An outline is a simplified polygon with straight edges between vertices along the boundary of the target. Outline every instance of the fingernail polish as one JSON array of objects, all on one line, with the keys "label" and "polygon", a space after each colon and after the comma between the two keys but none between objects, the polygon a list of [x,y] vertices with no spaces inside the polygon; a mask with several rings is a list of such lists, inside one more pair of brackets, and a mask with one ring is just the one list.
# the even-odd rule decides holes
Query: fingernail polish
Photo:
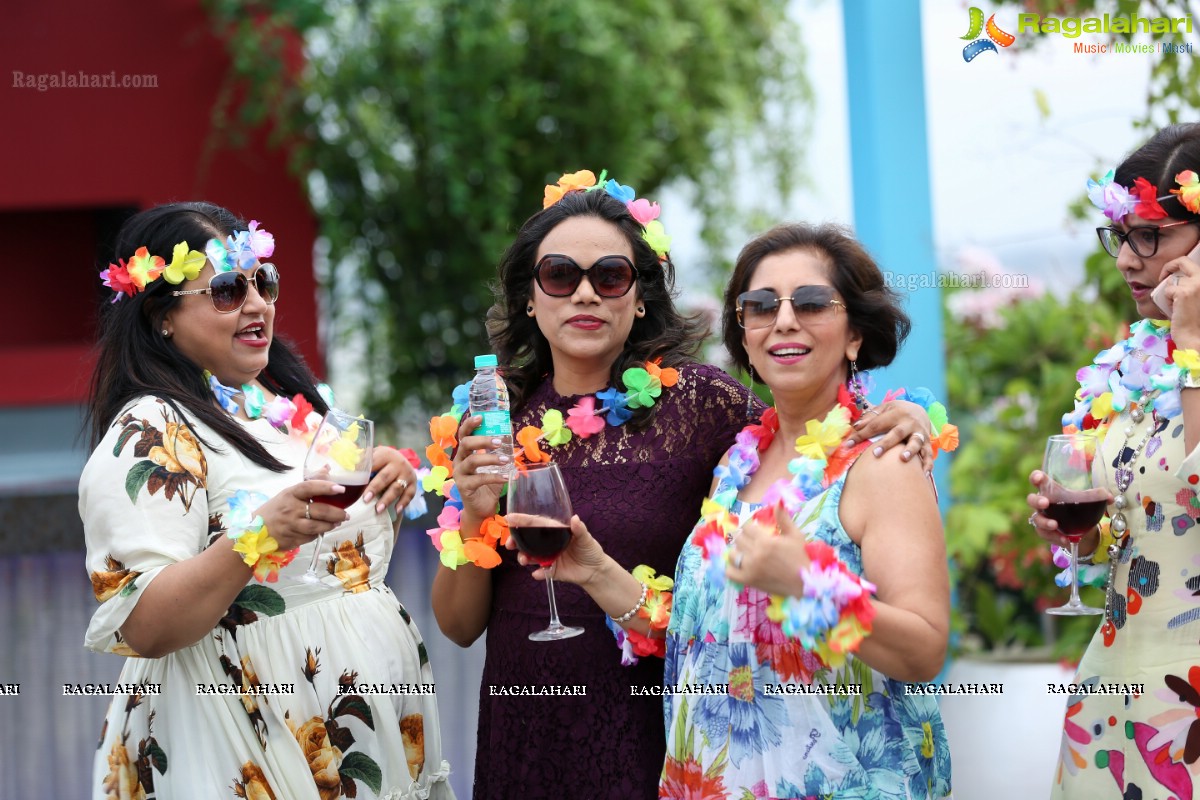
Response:
[{"label": "fingernail polish", "polygon": [[500,446],[501,444],[501,439],[497,437],[498,438],[492,438],[490,443],[494,446]]},{"label": "fingernail polish", "polygon": [[380,503],[376,505],[375,510],[376,513],[382,513],[385,507],[384,503]]},{"label": "fingernail polish", "polygon": [[902,454],[902,459],[908,461],[911,457],[911,452],[907,450],[905,450]]},{"label": "fingernail polish", "polygon": [[882,455],[884,451],[882,447],[877,447],[873,450],[873,454],[877,457],[881,456]]},{"label": "fingernail polish", "polygon": [[501,463],[506,463],[510,460],[508,456],[504,454],[499,454],[498,458]]},{"label": "fingernail polish", "polygon": [[371,491],[366,491],[363,495],[362,500],[364,503],[368,503],[374,495]]}]

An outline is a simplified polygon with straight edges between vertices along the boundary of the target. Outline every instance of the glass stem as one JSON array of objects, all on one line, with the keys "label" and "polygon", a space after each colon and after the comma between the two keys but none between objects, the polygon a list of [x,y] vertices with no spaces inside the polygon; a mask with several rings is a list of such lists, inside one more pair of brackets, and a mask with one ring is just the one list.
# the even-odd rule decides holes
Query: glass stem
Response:
[{"label": "glass stem", "polygon": [[563,627],[558,615],[553,578],[554,565],[553,564],[546,570],[547,578],[546,583],[548,591],[548,598],[551,617],[549,627],[556,630]]},{"label": "glass stem", "polygon": [[318,571],[316,571],[323,541],[324,532],[316,537],[314,550],[307,573],[311,575],[316,575]]},{"label": "glass stem", "polygon": [[1068,605],[1073,607],[1081,604],[1079,593],[1079,575],[1078,552],[1078,542],[1075,540],[1071,540],[1071,563],[1072,571],[1071,594]]}]

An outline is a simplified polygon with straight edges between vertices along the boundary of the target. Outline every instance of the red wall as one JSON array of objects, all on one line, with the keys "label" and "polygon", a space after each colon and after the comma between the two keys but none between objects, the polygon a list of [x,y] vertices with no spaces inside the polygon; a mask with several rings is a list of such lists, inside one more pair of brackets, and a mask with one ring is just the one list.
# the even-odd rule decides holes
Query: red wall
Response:
[{"label": "red wall", "polygon": [[[198,0],[135,0],[119,3],[58,0],[52,3],[13,3],[6,6],[0,35],[0,268],[5,274],[0,327],[0,407],[79,402],[86,394],[97,294],[96,226],[97,212],[123,207],[144,208],[169,201],[206,200],[225,206],[246,219],[255,218],[277,237],[276,263],[284,277],[276,328],[296,341],[309,362],[321,374],[312,250],[317,228],[302,185],[287,172],[285,152],[268,148],[262,135],[243,151],[211,151],[212,108],[228,77],[228,58]],[[50,88],[45,91],[14,85],[39,75],[77,75],[81,71],[90,75],[151,76],[157,88]]]}]

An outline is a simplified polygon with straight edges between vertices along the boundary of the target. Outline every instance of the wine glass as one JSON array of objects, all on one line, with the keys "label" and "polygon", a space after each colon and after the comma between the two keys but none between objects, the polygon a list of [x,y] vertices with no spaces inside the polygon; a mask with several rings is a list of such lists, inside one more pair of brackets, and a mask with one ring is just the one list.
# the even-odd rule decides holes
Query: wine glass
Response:
[{"label": "wine glass", "polygon": [[[313,496],[312,500],[345,509],[360,498],[370,480],[373,443],[373,422],[336,409],[329,409],[318,427],[304,461],[303,474],[305,480],[330,480],[345,487],[345,493]],[[310,564],[300,580],[306,583],[317,584],[322,581],[316,570],[324,534],[317,535]]]},{"label": "wine glass", "polygon": [[1083,615],[1102,614],[1104,610],[1083,604],[1079,599],[1078,556],[1078,541],[1099,523],[1108,501],[1109,493],[1103,486],[1103,459],[1096,460],[1099,438],[1093,431],[1049,436],[1042,469],[1046,476],[1038,492],[1050,501],[1050,505],[1040,513],[1058,523],[1059,531],[1070,541],[1071,557],[1071,597],[1065,605],[1047,609],[1045,613],[1057,615]]},{"label": "wine glass", "polygon": [[536,641],[549,641],[573,637],[582,633],[584,628],[565,626],[559,621],[553,579],[553,566],[557,557],[568,545],[571,537],[570,522],[573,513],[569,497],[558,465],[551,463],[530,465],[517,471],[508,482],[507,511],[523,523],[518,526],[510,519],[510,531],[520,551],[545,568],[551,618],[548,628],[530,634],[529,639]]}]

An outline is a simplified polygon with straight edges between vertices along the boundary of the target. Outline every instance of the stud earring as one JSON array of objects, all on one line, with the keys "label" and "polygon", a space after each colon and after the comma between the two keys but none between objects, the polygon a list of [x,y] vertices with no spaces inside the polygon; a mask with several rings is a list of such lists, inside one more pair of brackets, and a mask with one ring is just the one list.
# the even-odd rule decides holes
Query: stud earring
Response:
[{"label": "stud earring", "polygon": [[168,339],[172,336],[171,335],[170,331],[164,328],[163,330],[162,328],[161,334],[164,339]]},{"label": "stud earring", "polygon": [[534,308],[532,304],[528,304],[526,310],[527,315],[532,317],[534,314]]}]

